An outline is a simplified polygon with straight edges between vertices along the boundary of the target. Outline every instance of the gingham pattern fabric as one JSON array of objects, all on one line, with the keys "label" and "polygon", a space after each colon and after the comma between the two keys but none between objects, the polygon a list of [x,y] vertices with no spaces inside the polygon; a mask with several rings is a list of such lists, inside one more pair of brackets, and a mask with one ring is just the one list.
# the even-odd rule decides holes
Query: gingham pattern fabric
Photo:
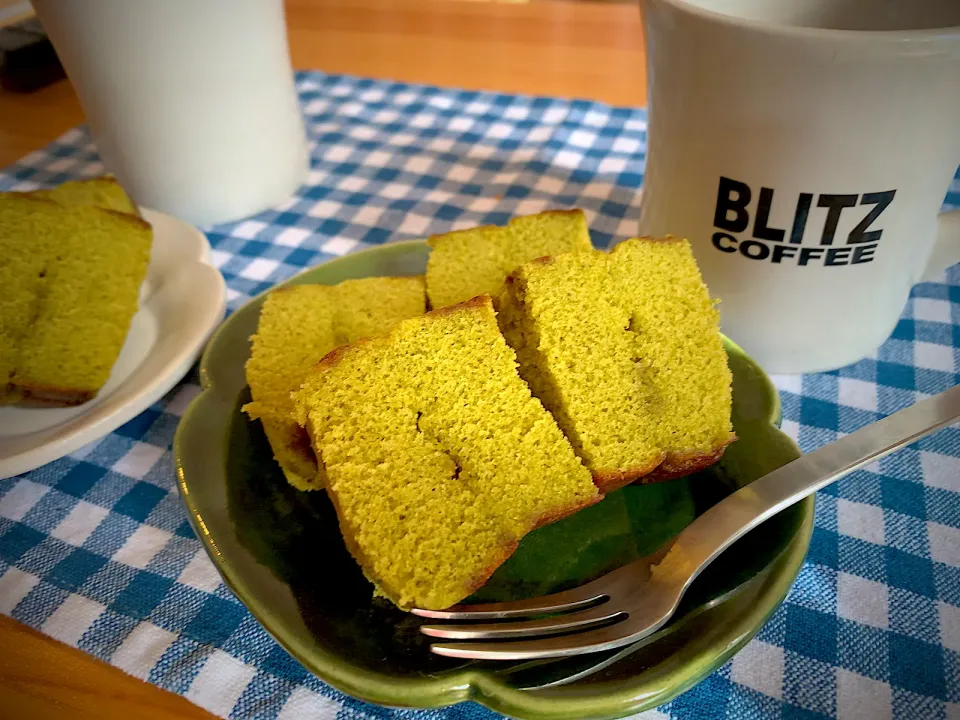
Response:
[{"label": "gingham pattern fabric", "polygon": [[[425,718],[470,720],[500,716],[472,703],[432,712],[386,710],[347,698],[314,678],[277,645],[225,588],[189,527],[174,485],[171,441],[178,419],[199,388],[190,376],[166,397],[117,431],[77,452],[18,478],[0,481],[0,612],[199,704],[220,716],[235,718]],[[457,91],[304,72],[297,79],[312,146],[312,168],[306,185],[290,200],[253,218],[207,229],[215,262],[227,279],[230,309],[303,268],[370,245],[481,223],[504,223],[510,216],[557,206],[584,207],[599,246],[634,232],[647,138],[644,111],[586,102]],[[960,718],[960,430],[951,427],[820,493],[810,554],[786,602],[744,651],[695,688],[643,718]],[[875,356],[838,372],[776,379],[784,399],[784,427],[807,451],[957,382],[960,365],[960,267],[936,283],[918,285],[893,336]],[[76,129],[0,173],[0,190],[33,188],[103,172],[85,131]],[[945,199],[948,206],[960,206],[960,178]]]}]

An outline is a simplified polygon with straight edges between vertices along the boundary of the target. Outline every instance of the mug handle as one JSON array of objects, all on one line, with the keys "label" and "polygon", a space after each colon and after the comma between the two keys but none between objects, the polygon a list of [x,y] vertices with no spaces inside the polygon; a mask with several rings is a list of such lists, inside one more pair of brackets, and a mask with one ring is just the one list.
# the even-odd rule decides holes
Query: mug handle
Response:
[{"label": "mug handle", "polygon": [[960,261],[960,209],[938,214],[937,234],[932,251],[926,266],[918,282],[939,281],[941,273],[947,268]]}]

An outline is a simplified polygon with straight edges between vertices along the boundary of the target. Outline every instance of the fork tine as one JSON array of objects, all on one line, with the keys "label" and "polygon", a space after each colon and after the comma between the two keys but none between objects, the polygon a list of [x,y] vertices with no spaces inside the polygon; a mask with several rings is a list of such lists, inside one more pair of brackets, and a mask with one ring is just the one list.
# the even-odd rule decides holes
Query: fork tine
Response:
[{"label": "fork tine", "polygon": [[425,618],[447,620],[481,620],[517,618],[577,611],[605,602],[613,596],[626,596],[649,580],[651,562],[666,552],[662,549],[653,554],[631,562],[580,586],[564,591],[519,601],[455,606],[444,610],[412,609],[412,613]]},{"label": "fork tine", "polygon": [[491,660],[528,660],[541,658],[562,657],[607,650],[630,644],[654,632],[666,622],[667,616],[653,622],[631,618],[626,621],[609,626],[580,633],[542,638],[499,642],[437,643],[431,645],[431,651],[438,655],[466,659]]},{"label": "fork tine", "polygon": [[423,625],[420,629],[423,634],[443,639],[464,640],[487,640],[551,635],[572,630],[579,630],[606,623],[618,622],[629,617],[625,612],[603,605],[585,610],[543,619],[502,623],[490,623],[470,625]]},{"label": "fork tine", "polygon": [[455,606],[446,610],[433,610],[414,608],[410,611],[417,616],[433,619],[454,620],[479,620],[516,618],[576,611],[597,605],[609,599],[609,595],[598,588],[595,581],[574,589],[530,599],[510,602]]}]

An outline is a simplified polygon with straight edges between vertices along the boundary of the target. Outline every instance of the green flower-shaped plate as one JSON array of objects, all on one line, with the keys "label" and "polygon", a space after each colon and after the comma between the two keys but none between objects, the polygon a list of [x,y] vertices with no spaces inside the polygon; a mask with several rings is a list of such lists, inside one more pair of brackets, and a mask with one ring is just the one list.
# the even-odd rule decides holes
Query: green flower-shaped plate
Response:
[{"label": "green flower-shaped plate", "polygon": [[[238,410],[249,396],[243,371],[263,298],[258,296],[221,325],[201,360],[202,391],[185,413],[174,442],[180,489],[193,524],[226,583],[259,621],[304,666],[331,685],[352,696],[386,706],[428,708],[472,700],[515,718],[585,719],[622,717],[663,703],[697,683],[738,651],[762,626],[785,596],[800,569],[812,530],[813,498],[790,508],[740,540],[695,581],[675,619],[653,638],[623,651],[563,660],[518,664],[461,661],[433,655],[417,619],[372,596],[372,590],[343,545],[334,513],[324,492],[300,493],[286,485],[257,422],[251,423]],[[656,548],[726,494],[799,456],[797,446],[779,430],[779,394],[759,367],[732,343],[726,345],[734,380],[734,426],[739,437],[714,469],[672,482],[624,488],[571,518],[535,531],[471,600],[498,600],[533,596],[579,584]],[[423,274],[429,249],[422,241],[390,244],[343,257],[305,272],[287,282],[335,284],[351,277]]]}]

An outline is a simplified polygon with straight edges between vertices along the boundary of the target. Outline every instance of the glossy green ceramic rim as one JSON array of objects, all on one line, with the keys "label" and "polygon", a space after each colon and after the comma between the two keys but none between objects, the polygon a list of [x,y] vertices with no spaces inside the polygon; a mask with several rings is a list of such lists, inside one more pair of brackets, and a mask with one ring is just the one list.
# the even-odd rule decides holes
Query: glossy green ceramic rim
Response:
[{"label": "glossy green ceramic rim", "polygon": [[[730,624],[721,638],[690,657],[669,678],[669,683],[650,678],[585,686],[572,685],[549,690],[521,690],[511,687],[489,672],[466,670],[424,679],[398,678],[349,665],[342,657],[324,648],[304,653],[296,638],[271,609],[248,601],[247,583],[220,552],[216,539],[209,534],[189,487],[184,467],[183,436],[207,413],[216,411],[211,366],[217,359],[218,341],[231,331],[229,317],[214,334],[199,364],[202,391],[187,407],[176,433],[173,446],[179,490],[187,508],[190,521],[225,582],[269,634],[309,670],[335,688],[358,699],[391,707],[434,708],[472,700],[514,718],[553,720],[581,720],[622,717],[661,705],[697,684],[733,656],[760,630],[789,592],[805,558],[813,528],[814,500],[812,496],[802,502],[803,520],[784,552],[769,566],[758,593],[759,601]],[[335,264],[358,261],[358,257],[369,254],[398,256],[426,246],[422,241],[406,241],[373,248],[334,260],[293,277],[278,287],[306,282]],[[776,433],[782,413],[778,392],[768,377],[758,370],[759,377],[769,394],[769,423]],[[727,353],[748,358],[741,348],[725,337]],[[249,302],[256,303],[267,293],[262,293]],[[210,445],[222,446],[214,439]]]}]

